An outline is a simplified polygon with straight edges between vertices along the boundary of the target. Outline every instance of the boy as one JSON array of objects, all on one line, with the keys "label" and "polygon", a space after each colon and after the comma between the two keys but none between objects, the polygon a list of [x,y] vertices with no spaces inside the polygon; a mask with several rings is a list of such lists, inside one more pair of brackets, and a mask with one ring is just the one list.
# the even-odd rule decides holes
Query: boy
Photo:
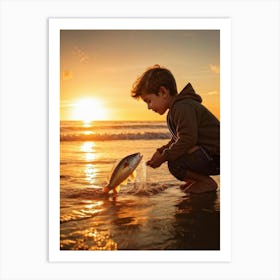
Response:
[{"label": "boy", "polygon": [[142,74],[133,85],[131,92],[132,97],[136,98],[140,98],[147,103],[148,108],[161,115],[163,115],[168,109],[167,120],[168,127],[172,135],[172,139],[165,145],[157,149],[150,160],[146,164],[153,168],[157,168],[167,160],[169,170],[173,176],[186,183],[181,187],[185,192],[194,193],[200,193],[214,191],[217,189],[217,183],[208,175],[216,175],[220,174],[220,124],[216,117],[205,107],[201,104],[202,98],[195,92],[190,83],[178,94],[175,78],[169,70],[158,65],[154,65]]}]

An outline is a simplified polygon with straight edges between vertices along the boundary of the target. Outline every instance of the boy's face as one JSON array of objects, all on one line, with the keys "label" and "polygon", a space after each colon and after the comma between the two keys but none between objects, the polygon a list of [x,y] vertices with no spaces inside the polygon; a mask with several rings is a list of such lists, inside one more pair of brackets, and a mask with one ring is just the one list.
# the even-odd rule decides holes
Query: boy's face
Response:
[{"label": "boy's face", "polygon": [[166,112],[167,109],[169,109],[171,101],[171,97],[169,94],[169,90],[168,90],[163,87],[161,87],[159,92],[158,95],[157,95],[153,93],[149,94],[145,94],[141,96],[142,100],[146,103],[149,110],[151,110],[150,109],[159,114],[162,115]]}]

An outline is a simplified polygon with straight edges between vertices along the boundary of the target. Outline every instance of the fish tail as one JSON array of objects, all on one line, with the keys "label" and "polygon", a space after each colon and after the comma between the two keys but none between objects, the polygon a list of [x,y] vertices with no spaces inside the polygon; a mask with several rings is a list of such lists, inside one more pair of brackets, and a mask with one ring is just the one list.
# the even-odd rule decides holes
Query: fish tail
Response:
[{"label": "fish tail", "polygon": [[106,186],[103,188],[103,192],[106,194],[108,194],[110,190],[108,186]]}]

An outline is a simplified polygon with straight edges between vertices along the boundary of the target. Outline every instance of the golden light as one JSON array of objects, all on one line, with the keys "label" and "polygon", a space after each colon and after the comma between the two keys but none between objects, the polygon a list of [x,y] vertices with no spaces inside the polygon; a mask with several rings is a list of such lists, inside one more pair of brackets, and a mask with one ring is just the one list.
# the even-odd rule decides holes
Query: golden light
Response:
[{"label": "golden light", "polygon": [[93,148],[94,148],[95,144],[92,142],[85,142],[81,147],[81,151],[85,153],[84,154],[85,159],[87,162],[92,161],[95,159],[96,159],[96,154],[93,152],[95,152]]},{"label": "golden light", "polygon": [[85,175],[85,180],[91,184],[92,184],[96,181],[94,180],[97,175],[97,170],[98,172],[97,168],[95,168],[93,164],[86,164],[84,171]]},{"label": "golden light", "polygon": [[94,151],[93,148],[95,146],[94,142],[84,142],[81,147],[81,151],[87,153],[92,153]]},{"label": "golden light", "polygon": [[86,122],[88,122],[98,120],[106,120],[107,118],[107,113],[102,102],[98,99],[88,98],[83,98],[85,99],[81,99],[73,105],[72,119],[76,120],[80,120]]}]

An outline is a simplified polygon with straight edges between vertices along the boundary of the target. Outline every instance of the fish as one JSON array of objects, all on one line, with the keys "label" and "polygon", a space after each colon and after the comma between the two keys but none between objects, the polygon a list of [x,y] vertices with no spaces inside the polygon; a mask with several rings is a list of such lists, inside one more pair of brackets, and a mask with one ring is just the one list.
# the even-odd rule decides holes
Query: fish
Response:
[{"label": "fish", "polygon": [[111,190],[115,194],[117,194],[120,190],[120,185],[126,180],[130,177],[133,179],[135,178],[135,170],[141,161],[143,157],[144,156],[139,153],[139,152],[127,156],[122,159],[117,165],[114,169],[110,177],[109,182],[103,189],[104,193],[108,194]]}]

